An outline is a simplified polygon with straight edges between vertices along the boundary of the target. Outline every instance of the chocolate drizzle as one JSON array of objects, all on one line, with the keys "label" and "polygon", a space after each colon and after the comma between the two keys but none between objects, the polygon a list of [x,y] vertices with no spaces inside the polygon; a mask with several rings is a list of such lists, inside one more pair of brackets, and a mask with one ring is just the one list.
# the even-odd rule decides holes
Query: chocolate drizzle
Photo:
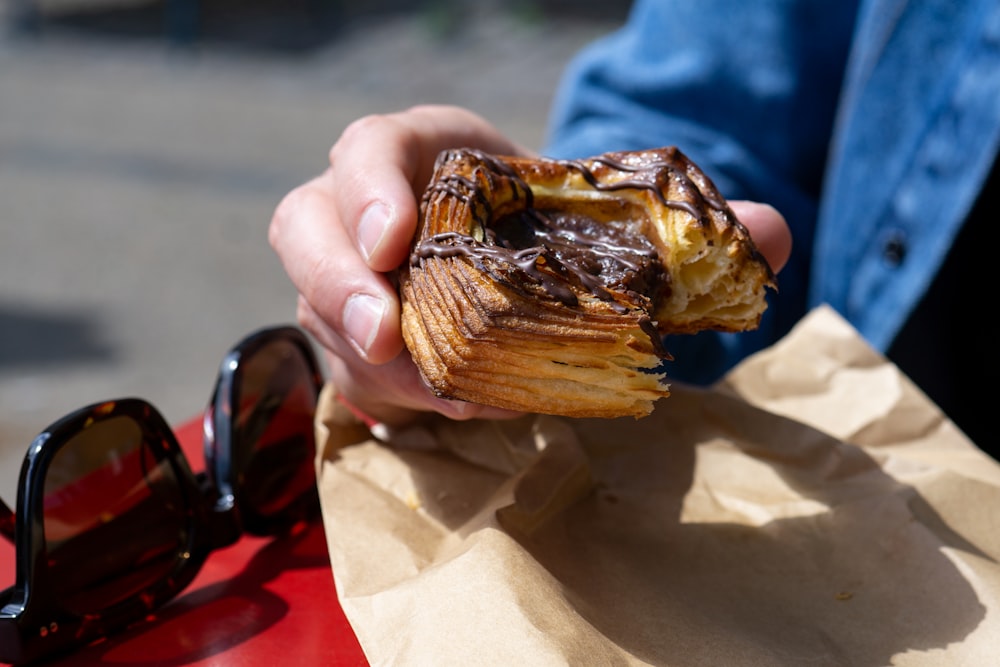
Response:
[{"label": "chocolate drizzle", "polygon": [[[618,313],[647,305],[660,289],[670,289],[656,249],[634,224],[628,220],[600,222],[570,211],[535,209],[533,191],[521,176],[503,160],[479,151],[466,151],[476,162],[469,177],[452,174],[432,183],[424,194],[423,207],[442,194],[468,205],[472,215],[469,230],[443,232],[419,241],[410,258],[413,267],[430,258],[464,257],[475,263],[476,268],[515,288],[525,282],[538,286],[547,296],[569,306],[578,305],[578,293],[584,292],[613,304]],[[695,204],[666,198],[669,181],[714,209],[723,209],[724,203],[706,196],[675,163],[662,159],[635,165],[603,156],[589,160],[559,160],[554,163],[580,173],[590,186],[601,192],[640,188],[655,193],[662,205],[683,211],[705,225],[704,213]],[[513,211],[496,215],[490,194],[506,189],[510,192],[504,204]],[[602,179],[595,172],[604,168],[631,175],[621,180]]]},{"label": "chocolate drizzle", "polygon": [[[623,189],[644,189],[652,191],[659,199],[664,206],[682,210],[703,223],[703,212],[689,202],[668,199],[663,192],[666,186],[665,179],[671,177],[678,180],[682,188],[691,193],[695,193],[711,207],[721,211],[725,205],[720,201],[706,196],[691,180],[687,175],[677,169],[675,165],[667,161],[661,160],[640,165],[631,165],[612,159],[605,155],[591,158],[590,162],[623,172],[651,178],[651,180],[643,180],[639,178],[609,183],[603,183],[598,180],[593,171],[585,162],[578,160],[559,160],[559,164],[579,171],[588,184],[600,191],[611,191]],[[671,149],[671,157],[676,154],[676,149]]]}]

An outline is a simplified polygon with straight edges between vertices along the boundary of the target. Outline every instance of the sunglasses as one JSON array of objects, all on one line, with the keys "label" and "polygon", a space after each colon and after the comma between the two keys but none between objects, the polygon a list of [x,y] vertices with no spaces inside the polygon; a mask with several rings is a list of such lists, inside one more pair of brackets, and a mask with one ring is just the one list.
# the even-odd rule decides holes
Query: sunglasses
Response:
[{"label": "sunglasses", "polygon": [[205,471],[194,475],[169,425],[154,407],[141,399],[129,398],[90,405],[59,420],[33,439],[19,477],[16,513],[0,500],[0,533],[15,544],[16,585],[0,593],[0,662],[29,662],[91,642],[146,618],[150,612],[173,598],[192,581],[211,552],[236,542],[243,533],[271,537],[291,530],[317,515],[319,505],[314,472],[315,445],[313,419],[323,378],[309,339],[294,326],[260,329],[237,344],[223,359],[213,395],[203,418]]}]

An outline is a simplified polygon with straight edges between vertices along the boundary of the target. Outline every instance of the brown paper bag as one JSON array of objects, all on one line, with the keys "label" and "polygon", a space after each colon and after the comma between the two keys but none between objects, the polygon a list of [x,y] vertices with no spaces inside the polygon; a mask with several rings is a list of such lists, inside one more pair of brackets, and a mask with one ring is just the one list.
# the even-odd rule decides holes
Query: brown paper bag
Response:
[{"label": "brown paper bag", "polygon": [[1000,466],[976,449],[898,370],[869,348],[852,328],[827,307],[814,311],[785,340],[740,365],[709,391],[677,385],[647,419],[582,420],[531,415],[515,421],[451,422],[440,418],[397,432],[377,428],[378,440],[327,392],[318,426],[321,437],[318,470],[326,531],[339,598],[372,665],[1000,665]]}]

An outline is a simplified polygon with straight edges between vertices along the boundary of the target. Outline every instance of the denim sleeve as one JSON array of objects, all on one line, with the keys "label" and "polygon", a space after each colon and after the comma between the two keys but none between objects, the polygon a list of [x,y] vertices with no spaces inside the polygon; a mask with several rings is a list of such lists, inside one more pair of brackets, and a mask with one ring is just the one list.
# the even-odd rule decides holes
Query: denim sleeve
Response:
[{"label": "denim sleeve", "polygon": [[636,0],[625,27],[585,49],[570,65],[554,100],[545,154],[555,157],[582,157],[607,151],[675,145],[705,170],[726,198],[769,202],[785,215],[793,231],[793,257],[779,276],[780,293],[772,296],[760,330],[742,335],[705,333],[665,341],[676,358],[666,370],[676,379],[700,383],[712,382],[747,354],[775,341],[804,313],[812,240],[826,156],[857,8],[856,0],[821,2],[809,0]]}]

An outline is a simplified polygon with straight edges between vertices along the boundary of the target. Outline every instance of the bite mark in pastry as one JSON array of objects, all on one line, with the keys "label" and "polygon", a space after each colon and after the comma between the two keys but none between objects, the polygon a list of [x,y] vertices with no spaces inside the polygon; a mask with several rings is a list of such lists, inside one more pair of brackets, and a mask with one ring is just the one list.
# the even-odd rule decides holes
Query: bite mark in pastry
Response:
[{"label": "bite mark in pastry", "polygon": [[440,155],[421,202],[419,223],[409,263],[400,270],[403,337],[425,381],[437,396],[516,410],[579,417],[643,416],[652,411],[654,401],[669,394],[662,361],[670,358],[661,341],[663,335],[712,329],[734,332],[756,328],[766,307],[765,292],[776,285],[772,271],[711,181],[676,148],[611,153],[579,161],[493,156],[471,149],[447,150]]}]

